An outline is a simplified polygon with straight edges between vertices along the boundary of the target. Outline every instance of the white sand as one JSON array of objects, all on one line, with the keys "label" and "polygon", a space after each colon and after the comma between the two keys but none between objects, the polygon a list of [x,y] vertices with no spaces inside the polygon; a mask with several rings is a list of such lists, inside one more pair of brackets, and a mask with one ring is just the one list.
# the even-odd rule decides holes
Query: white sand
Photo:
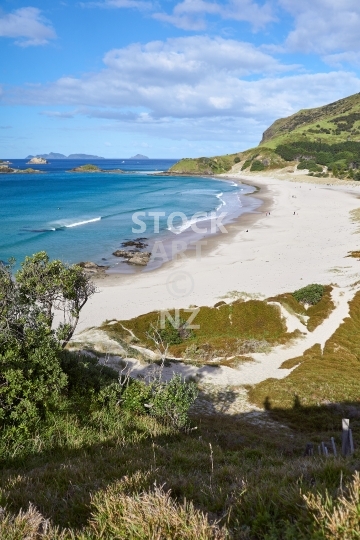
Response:
[{"label": "white sand", "polygon": [[[154,310],[214,304],[229,291],[245,291],[249,293],[260,293],[266,296],[293,290],[314,282],[325,284],[334,283],[345,288],[360,278],[360,263],[355,259],[345,257],[349,251],[360,249],[360,239],[356,232],[359,224],[352,222],[349,212],[360,207],[360,186],[352,187],[319,185],[289,181],[267,176],[253,176],[249,180],[259,186],[266,186],[271,200],[270,216],[266,216],[262,209],[258,219],[250,224],[242,217],[234,227],[238,232],[219,236],[208,241],[208,253],[200,258],[190,257],[172,262],[155,271],[131,276],[127,275],[111,277],[99,282],[99,292],[88,303],[82,311],[78,332],[87,327],[100,325],[105,319],[127,319]],[[190,291],[183,296],[174,295],[174,288],[190,287]]]}]

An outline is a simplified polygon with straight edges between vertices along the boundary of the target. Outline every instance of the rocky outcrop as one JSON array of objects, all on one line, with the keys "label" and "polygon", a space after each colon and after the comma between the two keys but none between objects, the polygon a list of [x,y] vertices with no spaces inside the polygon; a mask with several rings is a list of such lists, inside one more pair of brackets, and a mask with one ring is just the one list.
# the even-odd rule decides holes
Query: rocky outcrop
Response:
[{"label": "rocky outcrop", "polygon": [[147,238],[136,238],[138,239],[126,241],[121,244],[122,247],[133,247],[139,249],[143,249],[149,245],[145,243],[144,244],[144,240],[147,240]]},{"label": "rocky outcrop", "polygon": [[14,169],[9,167],[8,165],[4,165],[0,164],[0,173],[13,173],[15,171]]},{"label": "rocky outcrop", "polygon": [[151,252],[143,252],[136,250],[116,250],[113,254],[114,256],[119,257],[126,259],[126,262],[133,265],[142,266],[146,266],[149,261],[151,256]]},{"label": "rocky outcrop", "polygon": [[48,161],[45,159],[41,157],[33,157],[26,163],[29,164],[48,164]]},{"label": "rocky outcrop", "polygon": [[0,164],[0,175],[1,173],[5,173],[28,174],[35,174],[42,173],[45,171],[42,171],[30,168],[24,169],[14,169],[10,167],[7,165]]},{"label": "rocky outcrop", "polygon": [[86,274],[95,276],[96,277],[105,277],[105,273],[109,266],[100,266],[93,262],[87,261],[85,262],[81,262],[76,264],[79,266],[83,269]]},{"label": "rocky outcrop", "polygon": [[108,170],[100,169],[98,166],[90,164],[86,164],[78,167],[76,167],[66,172],[87,173],[109,173],[122,174],[125,172],[124,171],[120,169],[116,169]]}]

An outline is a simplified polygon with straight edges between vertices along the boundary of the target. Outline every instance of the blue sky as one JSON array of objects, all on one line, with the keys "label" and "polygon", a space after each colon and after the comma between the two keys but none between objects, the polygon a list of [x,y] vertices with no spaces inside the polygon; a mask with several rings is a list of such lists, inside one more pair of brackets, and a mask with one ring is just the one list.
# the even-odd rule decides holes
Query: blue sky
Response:
[{"label": "blue sky", "polygon": [[3,0],[0,9],[0,157],[21,158],[31,154],[52,152],[71,153],[90,153],[108,157],[126,158],[138,152],[153,157],[176,158],[229,153],[256,146],[264,130],[277,118],[290,115],[300,109],[319,106],[360,91],[360,4],[358,0],[179,0],[85,0],[81,1],[61,0]]}]

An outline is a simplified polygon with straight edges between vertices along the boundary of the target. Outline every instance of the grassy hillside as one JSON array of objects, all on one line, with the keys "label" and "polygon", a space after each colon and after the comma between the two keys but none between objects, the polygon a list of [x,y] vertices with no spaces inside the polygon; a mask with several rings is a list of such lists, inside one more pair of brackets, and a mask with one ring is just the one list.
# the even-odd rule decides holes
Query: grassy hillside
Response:
[{"label": "grassy hillside", "polygon": [[278,145],[301,140],[312,141],[320,141],[331,144],[348,141],[360,141],[360,93],[321,107],[312,109],[304,109],[289,117],[276,120],[264,133],[260,145],[266,145],[266,147],[275,149]]},{"label": "grassy hillside", "polygon": [[360,179],[360,175],[353,174],[360,166],[360,93],[321,107],[312,109],[304,109],[289,117],[276,120],[264,133],[261,143],[258,147],[234,154],[209,158],[183,159],[176,164],[168,171],[172,174],[191,174],[208,175],[225,173],[231,170],[251,172],[283,168],[289,165],[296,166],[299,161],[304,161],[297,168],[309,170],[310,174],[321,176],[331,172],[334,177],[341,178]]},{"label": "grassy hillside", "polygon": [[219,174],[229,171],[236,161],[240,161],[239,154],[230,154],[230,155],[210,157],[212,158],[202,157],[193,159],[189,158],[185,158],[181,160],[169,169],[169,173],[188,174],[208,175]]},{"label": "grassy hillside", "polygon": [[[338,450],[341,444],[341,417],[350,418],[355,441],[360,438],[359,350],[360,292],[350,304],[350,314],[326,344],[323,353],[317,345],[299,358],[288,361],[284,367],[300,365],[283,380],[268,380],[250,389],[250,398],[261,406],[265,403],[267,411],[256,413],[246,412],[233,416],[224,408],[221,414],[208,416],[193,410],[187,429],[176,429],[150,413],[133,392],[127,400],[113,393],[118,374],[85,356],[66,353],[65,357],[68,367],[68,387],[59,407],[51,407],[29,432],[14,434],[10,425],[0,437],[0,538],[6,540],[185,540],[342,540],[359,538],[360,518],[359,449],[350,457],[304,456],[305,445],[310,441],[316,446],[334,435]],[[247,310],[247,332],[261,332],[271,324],[273,335],[283,332],[277,312],[261,301],[235,302],[233,322]],[[211,334],[216,333],[219,320],[228,327],[229,306],[221,305],[218,310],[203,311],[201,320]],[[331,308],[329,286],[310,318],[322,319]],[[152,317],[140,318],[122,322],[146,338],[145,330]],[[288,293],[275,298],[300,315],[304,308]],[[225,405],[229,406],[238,388],[232,386]],[[140,382],[133,382],[129,388],[141,388]],[[124,332],[123,328],[113,325],[116,332]]]}]

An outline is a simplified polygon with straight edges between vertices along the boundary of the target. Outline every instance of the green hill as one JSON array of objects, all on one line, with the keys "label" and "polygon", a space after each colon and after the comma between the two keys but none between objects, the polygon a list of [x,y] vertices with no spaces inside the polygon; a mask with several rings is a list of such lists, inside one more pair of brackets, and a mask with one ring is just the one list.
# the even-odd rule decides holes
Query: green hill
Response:
[{"label": "green hill", "polygon": [[276,120],[264,133],[260,145],[265,145],[270,148],[274,148],[281,144],[302,140],[313,141],[321,141],[331,144],[348,141],[355,141],[360,142],[360,93],[351,96],[321,107],[312,109],[304,109],[289,117]]},{"label": "green hill", "polygon": [[276,120],[264,133],[261,141],[258,147],[243,152],[210,158],[182,159],[169,170],[169,174],[191,174],[204,175],[219,174],[239,169],[254,172],[285,167],[290,164],[299,168],[308,170],[310,174],[325,175],[330,172],[336,177],[360,180],[360,113],[360,92],[330,104],[312,109],[304,109],[289,117]]}]

